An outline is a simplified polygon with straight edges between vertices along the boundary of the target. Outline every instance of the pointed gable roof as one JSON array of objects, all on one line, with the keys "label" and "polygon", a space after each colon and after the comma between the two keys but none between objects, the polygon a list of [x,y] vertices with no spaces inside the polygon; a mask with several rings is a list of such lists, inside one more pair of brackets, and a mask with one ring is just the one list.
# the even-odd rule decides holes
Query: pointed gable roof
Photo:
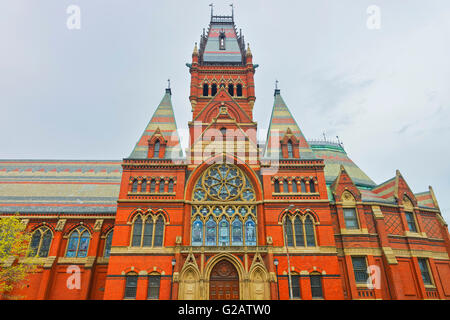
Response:
[{"label": "pointed gable roof", "polygon": [[166,92],[159,105],[155,111],[151,119],[129,157],[131,159],[146,159],[148,152],[148,141],[156,134],[161,135],[167,143],[165,153],[163,159],[179,159],[183,158],[183,153],[181,147],[171,99],[171,90],[166,88]]},{"label": "pointed gable roof", "polygon": [[269,126],[267,138],[264,153],[264,158],[271,159],[281,159],[282,157],[280,141],[287,133],[293,134],[299,142],[299,149],[300,159],[316,159],[316,158],[298,125],[280,94],[280,90],[276,88],[273,108]]}]

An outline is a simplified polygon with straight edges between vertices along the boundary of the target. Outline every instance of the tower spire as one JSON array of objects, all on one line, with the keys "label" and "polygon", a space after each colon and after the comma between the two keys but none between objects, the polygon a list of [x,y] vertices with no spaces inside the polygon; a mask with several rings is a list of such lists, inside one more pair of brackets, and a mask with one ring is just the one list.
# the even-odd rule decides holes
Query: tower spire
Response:
[{"label": "tower spire", "polygon": [[166,80],[168,81],[168,87],[166,89],[166,93],[171,94],[169,95],[173,94],[171,92],[171,88],[170,79]]},{"label": "tower spire", "polygon": [[212,3],[208,5],[211,7],[211,19],[213,16],[213,10],[214,4]]}]

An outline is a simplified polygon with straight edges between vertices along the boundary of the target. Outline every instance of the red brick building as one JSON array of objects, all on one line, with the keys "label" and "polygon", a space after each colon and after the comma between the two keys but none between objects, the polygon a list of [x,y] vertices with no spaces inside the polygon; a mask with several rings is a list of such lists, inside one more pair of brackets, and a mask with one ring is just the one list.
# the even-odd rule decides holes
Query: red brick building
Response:
[{"label": "red brick building", "polygon": [[190,63],[192,120],[188,123],[190,136],[188,149],[183,154],[172,105],[169,87],[130,156],[121,161],[0,161],[0,213],[5,216],[18,212],[33,235],[29,254],[42,264],[37,273],[30,275],[27,285],[13,293],[34,299],[290,299],[450,299],[450,237],[432,189],[422,193],[413,193],[399,171],[388,181],[377,185],[350,160],[341,144],[325,141],[307,141],[279,91],[275,89],[273,109],[266,141],[257,140],[257,125],[253,118],[256,97],[254,79],[256,69],[250,48],[236,29],[233,16],[212,16],[209,28],[195,46]]}]

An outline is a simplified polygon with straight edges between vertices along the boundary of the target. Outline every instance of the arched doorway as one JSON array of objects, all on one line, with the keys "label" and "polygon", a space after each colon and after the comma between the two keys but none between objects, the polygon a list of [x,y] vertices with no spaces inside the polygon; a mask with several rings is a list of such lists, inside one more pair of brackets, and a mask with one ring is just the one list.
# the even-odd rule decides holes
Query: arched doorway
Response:
[{"label": "arched doorway", "polygon": [[222,260],[215,265],[212,270],[210,275],[209,286],[209,300],[239,300],[239,278],[238,273],[236,269],[231,262],[226,260]]}]

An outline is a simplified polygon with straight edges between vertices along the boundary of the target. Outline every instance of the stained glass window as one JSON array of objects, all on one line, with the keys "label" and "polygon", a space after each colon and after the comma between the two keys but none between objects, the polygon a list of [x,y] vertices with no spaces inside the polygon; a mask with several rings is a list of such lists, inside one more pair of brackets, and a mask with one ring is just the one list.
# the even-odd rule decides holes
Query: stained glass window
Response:
[{"label": "stained glass window", "polygon": [[107,236],[106,239],[105,244],[104,257],[109,257],[110,255],[111,248],[112,244],[113,231],[110,231]]},{"label": "stained glass window", "polygon": [[192,231],[192,245],[195,246],[201,246],[203,243],[203,224],[199,217],[197,217],[193,224]]},{"label": "stained glass window", "polygon": [[227,220],[226,220],[224,216],[221,221],[219,223],[219,245],[224,246],[228,246],[230,241],[229,240],[229,224]]},{"label": "stained glass window", "polygon": [[232,224],[232,245],[240,246],[243,245],[242,223],[238,217],[235,217],[235,218]]},{"label": "stained glass window", "polygon": [[49,228],[43,227],[36,230],[33,234],[30,243],[28,254],[29,257],[47,257],[52,239],[52,234]]},{"label": "stained glass window", "polygon": [[216,223],[212,216],[211,215],[206,225],[206,245],[211,246],[215,246],[216,244]]},{"label": "stained glass window", "polygon": [[90,234],[85,227],[79,227],[72,232],[69,238],[68,246],[66,256],[69,257],[86,257],[89,245],[90,238]]},{"label": "stained glass window", "polygon": [[248,246],[255,246],[256,244],[256,228],[255,223],[252,218],[251,215],[246,222],[245,225],[246,226],[245,243]]}]

